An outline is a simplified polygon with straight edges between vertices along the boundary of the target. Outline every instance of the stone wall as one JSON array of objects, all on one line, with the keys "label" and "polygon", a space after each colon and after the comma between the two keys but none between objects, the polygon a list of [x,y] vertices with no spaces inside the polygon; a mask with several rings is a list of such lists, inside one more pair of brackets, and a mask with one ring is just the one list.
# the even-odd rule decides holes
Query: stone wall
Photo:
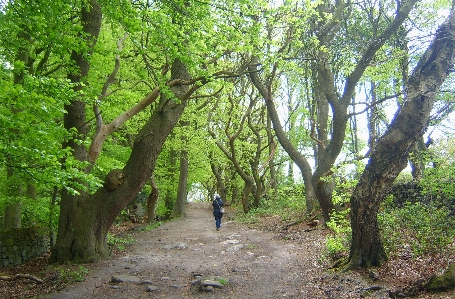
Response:
[{"label": "stone wall", "polygon": [[41,255],[49,250],[49,237],[43,233],[36,227],[24,227],[26,228],[12,229],[0,231],[0,268],[10,266],[19,265],[31,259]]},{"label": "stone wall", "polygon": [[390,194],[393,195],[394,205],[398,207],[402,207],[406,202],[414,203],[418,202],[426,204],[434,203],[438,206],[445,206],[451,211],[450,215],[455,215],[455,198],[446,197],[443,193],[422,194],[422,188],[415,182],[409,182],[402,184],[397,184],[393,185],[390,191]]}]

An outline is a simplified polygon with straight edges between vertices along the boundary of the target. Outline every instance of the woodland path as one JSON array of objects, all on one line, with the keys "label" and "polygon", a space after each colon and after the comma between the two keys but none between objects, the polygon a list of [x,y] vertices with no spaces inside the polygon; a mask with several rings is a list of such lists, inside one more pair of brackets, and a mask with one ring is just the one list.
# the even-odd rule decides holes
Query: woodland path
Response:
[{"label": "woodland path", "polygon": [[[324,230],[318,229],[304,233],[298,243],[285,240],[276,233],[242,227],[224,217],[221,231],[216,231],[211,208],[208,203],[191,203],[186,206],[186,216],[164,224],[156,229],[139,233],[135,236],[136,242],[121,256],[100,262],[90,267],[91,271],[84,282],[74,284],[59,293],[44,296],[48,299],[91,298],[123,298],[127,299],[144,298],[259,298],[359,298],[366,288],[381,285],[356,272],[350,272],[346,274],[330,274],[325,271],[327,265],[321,264],[320,259],[323,248]],[[197,285],[192,284],[198,274],[204,277],[223,277],[229,281],[223,288],[207,292],[201,291]],[[130,282],[112,283],[111,278],[115,275],[129,275],[140,282]],[[389,298],[385,287],[374,292],[371,298]]]}]

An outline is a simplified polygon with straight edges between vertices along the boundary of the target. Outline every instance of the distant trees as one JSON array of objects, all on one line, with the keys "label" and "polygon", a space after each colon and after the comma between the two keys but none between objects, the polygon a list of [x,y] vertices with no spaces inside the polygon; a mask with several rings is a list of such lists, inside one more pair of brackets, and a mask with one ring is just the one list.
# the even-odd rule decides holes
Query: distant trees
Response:
[{"label": "distant trees", "polygon": [[[306,21],[291,24],[283,35],[277,30],[270,29],[269,36],[276,34],[283,38],[277,51],[268,50],[258,56],[253,56],[251,62],[251,79],[265,101],[279,141],[290,157],[299,167],[305,183],[305,193],[308,212],[312,211],[316,198],[326,221],[330,220],[330,214],[333,210],[332,194],[334,186],[333,174],[338,160],[346,141],[349,121],[355,116],[356,106],[360,105],[355,98],[358,86],[362,81],[368,68],[382,68],[382,61],[378,60],[381,55],[385,55],[392,44],[391,40],[401,27],[417,1],[409,1],[399,4],[392,12],[389,7],[383,6],[375,8],[373,3],[366,2],[361,5],[340,1],[334,4],[325,1],[310,10],[301,7],[289,8],[288,14]],[[303,151],[293,144],[284,130],[274,99],[283,93],[279,90],[284,87],[284,78],[293,78],[289,82],[295,82],[297,77],[302,90],[302,82],[311,86],[310,90],[305,93],[289,95],[309,99],[306,109],[310,113],[304,120],[310,145],[313,152],[310,156],[314,161],[314,169],[307,157],[310,150],[306,146]],[[289,61],[311,61],[311,64],[292,65]],[[359,154],[358,148],[349,154],[356,160]],[[271,66],[263,70],[257,65],[267,65],[270,59]],[[385,67],[378,71],[382,74],[392,72]],[[386,14],[394,14],[392,21]],[[399,66],[395,65],[393,71],[400,70]],[[352,39],[346,40],[346,35],[352,35]],[[346,51],[346,47],[352,47],[353,51]],[[299,76],[293,73],[297,68]],[[360,20],[367,20],[359,25]],[[395,96],[398,92],[390,93]],[[262,53],[258,47],[257,52]],[[377,105],[375,101],[371,106]],[[358,31],[359,26],[363,31]]]}]

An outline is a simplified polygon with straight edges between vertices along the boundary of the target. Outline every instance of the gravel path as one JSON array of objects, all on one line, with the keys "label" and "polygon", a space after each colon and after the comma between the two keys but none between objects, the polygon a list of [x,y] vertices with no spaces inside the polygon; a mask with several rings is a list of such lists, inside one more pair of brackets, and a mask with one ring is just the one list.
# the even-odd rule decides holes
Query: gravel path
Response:
[{"label": "gravel path", "polygon": [[[61,292],[43,297],[48,299],[103,298],[131,299],[136,298],[258,298],[358,298],[367,294],[365,289],[373,287],[380,289],[371,293],[371,298],[388,298],[387,288],[355,271],[344,274],[329,274],[323,270],[328,266],[321,264],[320,259],[323,248],[326,231],[318,229],[300,234],[298,242],[286,241],[275,233],[246,228],[229,221],[224,217],[221,231],[216,231],[211,208],[208,203],[191,203],[186,206],[186,216],[167,223],[153,230],[139,233],[135,236],[136,242],[121,256],[88,266],[91,270],[84,282],[74,284]],[[223,280],[228,282],[221,288],[203,288],[196,281],[206,279]],[[122,282],[112,283],[113,278]]]}]

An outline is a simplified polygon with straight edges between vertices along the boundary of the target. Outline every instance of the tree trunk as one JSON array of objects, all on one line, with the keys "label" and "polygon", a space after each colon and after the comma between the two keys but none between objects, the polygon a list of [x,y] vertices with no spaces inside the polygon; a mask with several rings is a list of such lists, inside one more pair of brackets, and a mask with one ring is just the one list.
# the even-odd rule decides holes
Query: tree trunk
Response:
[{"label": "tree trunk", "polygon": [[211,168],[213,173],[215,176],[217,183],[217,189],[222,200],[225,201],[227,197],[227,188],[226,188],[220,173],[219,168],[214,165],[212,161],[211,166]]},{"label": "tree trunk", "polygon": [[239,198],[238,193],[239,195],[239,188],[236,186],[232,186],[231,189],[232,189],[231,202],[232,203],[236,203],[238,198]]},{"label": "tree trunk", "polygon": [[323,179],[317,176],[313,176],[313,184],[317,200],[320,206],[325,224],[330,220],[330,214],[334,211],[335,207],[333,203],[332,197],[333,191],[336,186],[331,175]]},{"label": "tree trunk", "polygon": [[255,208],[259,207],[262,197],[263,194],[265,190],[264,185],[262,181],[263,180],[258,180],[256,184],[256,192],[254,192],[254,199],[253,204]]},{"label": "tree trunk", "polygon": [[55,242],[55,236],[53,224],[56,209],[57,197],[59,193],[59,189],[55,186],[51,196],[51,200],[49,210],[48,226],[49,232],[49,241],[51,248],[54,246]]},{"label": "tree trunk", "polygon": [[413,179],[413,180],[418,181],[422,179],[425,168],[425,153],[427,149],[423,137],[422,137],[414,144],[409,161],[411,166],[411,171]]},{"label": "tree trunk", "polygon": [[267,123],[266,127],[268,144],[269,154],[269,160],[268,165],[269,163],[270,183],[270,187],[273,191],[273,195],[276,199],[277,195],[277,174],[275,163],[275,158],[277,146],[272,133],[272,123],[270,117],[270,116],[267,112]]},{"label": "tree trunk", "polygon": [[[103,245],[102,240],[96,240],[94,232],[90,233],[94,228],[94,223],[89,222],[94,220],[96,207],[92,208],[86,204],[89,196],[83,191],[78,195],[71,194],[66,190],[61,190],[61,196],[59,225],[55,247],[52,250],[51,260],[63,262],[69,260],[92,260],[91,256],[95,257],[96,254],[104,256],[108,253],[107,245]],[[70,147],[73,151],[73,156],[80,161],[87,161],[87,151],[83,143],[88,131],[86,119],[86,115],[85,102],[81,100],[76,100],[64,106],[67,113],[64,116],[64,126],[69,131],[75,129],[77,133],[77,137],[69,140],[63,147]],[[101,26],[101,21],[102,17],[101,8],[96,0],[90,0],[82,6],[81,17],[81,22],[83,30],[83,34],[87,34],[86,40],[89,52],[91,52],[97,40]],[[67,76],[75,86],[75,91],[81,91],[83,87],[82,83],[84,79],[88,74],[90,65],[86,58],[91,53],[79,53],[74,50],[71,55],[71,59],[78,68]]]},{"label": "tree trunk", "polygon": [[316,197],[311,180],[312,176],[312,169],[306,158],[293,146],[283,129],[274,103],[272,98],[271,91],[261,82],[257,72],[257,66],[259,63],[258,57],[253,56],[251,62],[250,72],[250,77],[253,83],[258,90],[260,92],[266,103],[268,113],[272,122],[275,133],[280,144],[290,157],[294,163],[296,163],[299,168],[300,169],[305,186],[305,197],[307,213],[311,213],[315,207],[316,203]]},{"label": "tree trunk", "polygon": [[427,128],[431,111],[436,97],[436,93],[453,67],[455,52],[455,15],[453,7],[450,15],[444,23],[440,26],[432,43],[418,63],[408,81],[406,99],[402,106],[397,112],[391,124],[385,133],[378,141],[351,198],[351,217],[352,241],[347,269],[380,265],[386,259],[378,228],[377,215],[380,203],[386,195],[388,190],[398,174],[406,167],[408,156],[414,145],[422,136]]},{"label": "tree trunk", "polygon": [[250,180],[244,180],[244,186],[242,190],[242,203],[243,211],[246,215],[249,212],[250,208],[250,201],[249,196],[253,189],[254,185],[254,182],[251,178]]},{"label": "tree trunk", "polygon": [[181,150],[180,155],[180,172],[179,181],[176,200],[171,216],[174,217],[178,217],[185,216],[185,204],[187,200],[187,192],[188,170],[188,155],[186,150]]},{"label": "tree trunk", "polygon": [[[166,139],[178,121],[183,112],[186,105],[188,86],[178,85],[171,88],[180,103],[170,100],[159,103],[159,107],[152,113],[151,117],[142,128],[136,138],[129,158],[123,170],[115,170],[119,179],[116,185],[105,186],[97,190],[95,194],[89,195],[74,196],[71,201],[65,193],[62,197],[59,227],[56,245],[52,252],[51,261],[63,263],[68,261],[85,262],[95,261],[110,254],[106,240],[108,231],[118,215],[135,197],[142,189],[144,185],[150,178],[156,165],[157,160]],[[190,77],[185,67],[180,61],[176,60],[172,65],[172,79],[180,78],[189,81]]]},{"label": "tree trunk", "polygon": [[20,203],[13,203],[6,205],[4,211],[4,227],[2,227],[6,230],[10,229],[19,228],[21,227],[21,207],[22,207]]},{"label": "tree trunk", "polygon": [[[21,228],[22,205],[18,202],[6,202],[4,209],[4,229],[17,228]],[[7,160],[6,166],[7,171],[6,175],[8,180],[12,179],[12,182],[8,182],[8,186],[6,192],[9,197],[14,197],[17,201],[23,194],[23,184],[22,180],[16,179],[15,176],[16,172],[14,168],[7,165],[14,165]],[[16,61],[23,62],[25,66],[29,65],[29,50],[24,46],[29,44],[31,37],[23,28],[18,35],[20,39],[24,40],[23,44],[19,47],[15,57]],[[13,81],[15,85],[23,85],[26,73],[25,69],[18,72],[14,72],[13,77]],[[17,136],[21,135],[24,133],[16,129],[10,129]],[[22,110],[12,107],[12,113],[17,114]],[[10,156],[8,155],[5,157],[10,161]]]},{"label": "tree trunk", "polygon": [[[246,192],[252,192],[254,188],[254,181],[253,177],[246,172],[237,158],[236,153],[236,148],[235,143],[243,129],[245,120],[249,118],[250,114],[255,102],[251,99],[248,109],[242,117],[239,125],[235,132],[231,134],[225,129],[225,133],[229,141],[229,149],[226,149],[223,144],[218,141],[215,142],[218,147],[230,161],[231,161],[235,171],[241,178],[244,182],[244,187],[242,191],[242,202],[244,213],[248,213],[250,208],[249,193],[247,195]],[[216,135],[213,131],[209,130],[209,132],[214,139],[216,139]]]},{"label": "tree trunk", "polygon": [[176,200],[174,192],[175,188],[176,175],[177,169],[176,164],[177,166],[177,150],[171,148],[169,152],[169,163],[167,169],[166,178],[165,191],[164,202],[166,209],[166,218],[170,216],[174,207]]},{"label": "tree trunk", "polygon": [[380,119],[378,108],[379,107],[375,104],[377,100],[376,93],[376,85],[373,81],[370,86],[371,90],[371,104],[370,102],[371,107],[367,110],[367,118],[368,122],[367,124],[369,135],[368,144],[370,149],[373,149],[377,141],[379,133],[378,131],[378,127]]},{"label": "tree trunk", "polygon": [[155,222],[156,214],[156,210],[158,202],[159,193],[159,189],[158,189],[154,179],[154,175],[152,173],[150,180],[151,191],[148,197],[147,202],[147,207],[148,223],[150,224]]}]

